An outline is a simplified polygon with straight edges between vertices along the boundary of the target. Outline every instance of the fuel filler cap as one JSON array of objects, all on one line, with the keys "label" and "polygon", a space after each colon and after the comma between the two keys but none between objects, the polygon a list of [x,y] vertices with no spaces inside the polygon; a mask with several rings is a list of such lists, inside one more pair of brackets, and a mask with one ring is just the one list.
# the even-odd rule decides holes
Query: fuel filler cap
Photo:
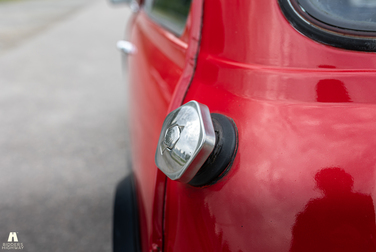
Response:
[{"label": "fuel filler cap", "polygon": [[158,168],[163,172],[171,179],[180,181],[184,183],[189,183],[194,186],[200,186],[205,185],[211,182],[228,168],[236,154],[237,144],[237,133],[235,125],[232,120],[220,114],[211,114],[207,106],[194,101],[190,101],[168,114],[163,124],[155,156],[155,162]]}]

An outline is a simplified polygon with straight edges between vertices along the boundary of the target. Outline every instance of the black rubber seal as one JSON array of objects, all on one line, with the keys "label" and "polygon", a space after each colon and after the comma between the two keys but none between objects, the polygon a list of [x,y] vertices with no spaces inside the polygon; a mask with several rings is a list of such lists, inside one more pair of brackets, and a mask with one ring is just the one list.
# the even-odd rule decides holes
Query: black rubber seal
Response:
[{"label": "black rubber seal", "polygon": [[113,252],[120,252],[124,251],[135,252],[140,252],[141,250],[140,231],[138,214],[137,199],[136,194],[134,176],[132,172],[120,182],[117,186],[116,190],[114,206],[113,227]]},{"label": "black rubber seal", "polygon": [[[314,19],[304,13],[300,13],[301,17],[296,13],[301,11],[289,5],[289,0],[278,0],[281,9],[284,15],[294,28],[304,35],[318,42],[335,47],[350,50],[370,52],[376,51],[376,41],[375,32],[371,33],[363,32],[356,32],[351,30],[341,29],[337,27],[332,27],[319,21],[314,21]],[[293,6],[296,2],[292,2]]]},{"label": "black rubber seal", "polygon": [[227,173],[230,168],[236,155],[238,142],[237,131],[236,126],[233,120],[221,114],[212,113],[211,115],[216,136],[216,144],[212,152],[209,157],[194,177],[189,183],[190,185],[199,187],[201,186],[210,185],[215,183]]}]

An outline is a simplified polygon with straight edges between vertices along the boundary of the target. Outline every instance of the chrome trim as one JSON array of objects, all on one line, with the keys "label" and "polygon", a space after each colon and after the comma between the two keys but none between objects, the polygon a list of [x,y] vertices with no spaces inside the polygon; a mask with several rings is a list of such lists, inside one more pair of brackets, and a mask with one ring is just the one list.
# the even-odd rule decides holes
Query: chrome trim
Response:
[{"label": "chrome trim", "polygon": [[117,42],[117,48],[122,52],[128,55],[132,55],[136,53],[137,51],[136,47],[131,43],[129,41],[121,40]]}]

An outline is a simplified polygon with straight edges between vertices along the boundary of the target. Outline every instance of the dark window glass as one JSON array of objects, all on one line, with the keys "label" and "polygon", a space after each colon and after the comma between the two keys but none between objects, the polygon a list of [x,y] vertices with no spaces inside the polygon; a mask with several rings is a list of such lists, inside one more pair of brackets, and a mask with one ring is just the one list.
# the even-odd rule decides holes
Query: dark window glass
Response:
[{"label": "dark window glass", "polygon": [[347,29],[361,31],[376,31],[376,0],[297,0],[302,10],[314,18],[332,26]]},{"label": "dark window glass", "polygon": [[153,19],[174,33],[180,36],[183,32],[185,27],[191,4],[191,0],[149,0],[146,4],[146,10]]}]

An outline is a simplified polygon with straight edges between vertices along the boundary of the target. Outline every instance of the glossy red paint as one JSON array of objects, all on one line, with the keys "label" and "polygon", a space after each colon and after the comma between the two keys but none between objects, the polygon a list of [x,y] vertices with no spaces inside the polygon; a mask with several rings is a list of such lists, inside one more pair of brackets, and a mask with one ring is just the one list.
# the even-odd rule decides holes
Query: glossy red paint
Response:
[{"label": "glossy red paint", "polygon": [[[163,211],[164,177],[160,175],[154,163],[154,153],[159,135],[157,128],[162,124],[167,112],[177,82],[183,70],[186,47],[183,43],[178,43],[172,38],[170,34],[152,22],[144,13],[141,13],[135,18],[131,33],[131,42],[135,44],[137,48],[137,54],[129,58],[129,70],[132,84],[129,89],[130,95],[130,119],[131,123],[130,126],[132,146],[132,152],[133,168],[135,175],[138,194],[138,200],[140,212],[140,222],[142,246],[143,251],[147,251],[153,247],[161,247],[162,241],[162,216],[161,207]],[[157,200],[158,196],[162,197]]]},{"label": "glossy red paint", "polygon": [[[194,99],[207,105],[212,112],[225,114],[234,120],[239,130],[239,149],[231,170],[221,181],[209,187],[199,188],[168,180],[165,219],[165,251],[375,251],[375,216],[373,202],[375,192],[376,139],[375,74],[376,58],[374,54],[348,51],[322,45],[305,37],[292,28],[280,11],[276,1],[206,1],[205,5],[201,46],[195,75],[184,102]],[[316,176],[332,167],[338,167],[354,181],[354,186],[329,195],[317,185]],[[336,189],[336,180],[341,178],[342,171],[329,175],[329,188]]]},{"label": "glossy red paint", "polygon": [[[376,54],[348,51],[323,45],[309,39],[295,30],[284,17],[276,1],[239,1],[211,0],[204,2],[200,49],[195,70],[193,63],[200,31],[201,1],[194,1],[188,28],[182,38],[177,38],[151,21],[142,11],[137,18],[132,33],[132,42],[137,46],[139,53],[130,59],[132,116],[131,121],[133,160],[140,200],[143,252],[163,247],[163,251],[263,251],[375,251],[375,214],[374,209],[376,172]],[[220,113],[232,118],[238,127],[239,135],[238,152],[231,169],[219,182],[211,186],[198,188],[166,179],[154,166],[154,153],[164,116],[182,103],[184,97],[184,103],[193,100],[206,104],[213,113]]]},{"label": "glossy red paint", "polygon": [[132,84],[130,88],[131,120],[131,132],[133,168],[136,179],[139,203],[142,247],[142,251],[160,251],[163,246],[163,220],[166,177],[154,164],[154,154],[163,120],[168,113],[180,106],[193,76],[200,38],[203,6],[202,0],[192,3],[190,15],[188,17],[186,28],[183,35],[179,38],[159,26],[147,17],[147,14],[142,11],[135,19],[131,34],[132,42],[136,45],[138,53],[129,59],[129,70]]}]

